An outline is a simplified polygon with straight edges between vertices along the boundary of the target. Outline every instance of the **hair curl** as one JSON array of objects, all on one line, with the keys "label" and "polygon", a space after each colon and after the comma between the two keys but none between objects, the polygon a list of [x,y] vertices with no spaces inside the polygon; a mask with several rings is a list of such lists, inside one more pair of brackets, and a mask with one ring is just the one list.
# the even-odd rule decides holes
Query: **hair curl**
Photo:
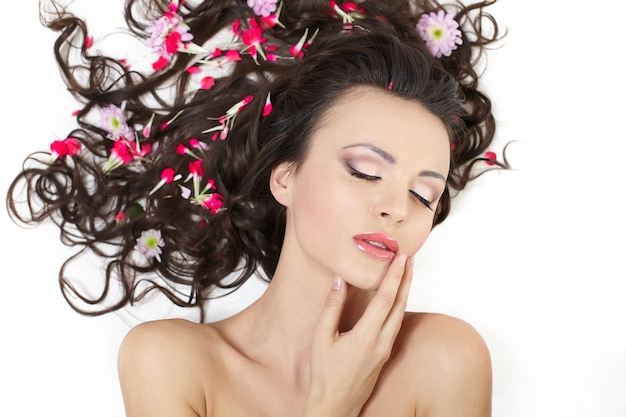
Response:
[{"label": "hair curl", "polygon": [[[109,56],[90,54],[83,41],[87,32],[86,23],[56,5],[55,15],[45,25],[60,33],[53,50],[69,91],[85,105],[76,116],[78,127],[68,135],[78,139],[86,151],[48,164],[41,153],[32,154],[8,190],[7,207],[15,220],[34,224],[50,217],[60,228],[63,243],[92,251],[107,262],[102,294],[94,299],[79,292],[64,273],[73,256],[64,263],[59,276],[63,296],[76,311],[90,316],[110,312],[138,301],[156,289],[180,306],[199,307],[203,321],[205,303],[214,288],[237,289],[260,268],[270,280],[275,270],[284,237],[285,211],[271,196],[268,183],[272,168],[285,161],[299,163],[305,158],[310,136],[329,107],[354,86],[371,86],[422,104],[444,122],[454,147],[447,187],[437,209],[433,226],[443,221],[450,211],[451,190],[460,191],[477,175],[474,165],[486,159],[482,156],[494,139],[495,123],[490,100],[478,87],[478,65],[485,48],[499,39],[498,24],[484,9],[494,1],[454,6],[463,34],[463,43],[448,57],[434,59],[414,29],[421,14],[444,8],[435,1],[364,1],[357,4],[366,10],[349,30],[340,19],[334,16],[327,0],[284,2],[280,17],[283,27],[276,26],[263,32],[281,54],[296,43],[306,29],[319,31],[302,59],[258,60],[242,59],[210,89],[187,94],[191,76],[186,70],[194,57],[178,53],[167,68],[148,75],[129,69]],[[145,141],[157,149],[137,162],[103,173],[101,168],[113,145],[105,130],[89,121],[92,110],[125,103],[129,126],[143,126],[154,116],[154,127],[177,117],[165,130],[156,129]],[[150,194],[165,166],[183,173],[192,157],[176,154],[176,147],[198,137],[210,147],[202,156],[204,172],[213,179],[227,209],[214,214],[179,197],[180,190],[173,182]],[[198,45],[206,43],[237,20],[244,21],[253,15],[244,1],[224,0],[182,4],[179,11]],[[168,11],[168,1],[126,0],[125,17],[133,36],[147,38],[147,22]],[[252,93],[257,98],[239,113],[227,140],[210,141],[207,117],[224,114],[230,106]],[[142,230],[159,229],[165,242],[159,261],[144,262],[135,256],[134,245]],[[111,284],[118,278],[124,283],[120,297],[112,303],[105,303]],[[262,117],[265,96],[271,93],[274,110],[268,117]],[[18,193],[26,189],[26,213],[20,209]],[[128,219],[121,223],[114,220],[119,210],[128,213]]]}]

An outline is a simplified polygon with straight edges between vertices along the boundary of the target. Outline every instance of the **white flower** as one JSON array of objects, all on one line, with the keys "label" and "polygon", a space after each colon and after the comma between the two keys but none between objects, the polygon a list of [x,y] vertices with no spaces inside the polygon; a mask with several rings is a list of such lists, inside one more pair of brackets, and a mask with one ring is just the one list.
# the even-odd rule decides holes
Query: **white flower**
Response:
[{"label": "white flower", "polygon": [[437,13],[433,12],[422,15],[416,27],[417,32],[425,42],[429,50],[435,57],[439,58],[442,56],[450,56],[453,50],[457,49],[457,45],[462,44],[461,32],[458,24],[454,19],[453,13],[444,13],[444,10]]},{"label": "white flower", "polygon": [[151,229],[146,231],[143,231],[136,244],[135,249],[144,255],[147,259],[156,258],[159,262],[161,261],[160,254],[162,253],[161,249],[165,244],[160,231],[155,229]]}]

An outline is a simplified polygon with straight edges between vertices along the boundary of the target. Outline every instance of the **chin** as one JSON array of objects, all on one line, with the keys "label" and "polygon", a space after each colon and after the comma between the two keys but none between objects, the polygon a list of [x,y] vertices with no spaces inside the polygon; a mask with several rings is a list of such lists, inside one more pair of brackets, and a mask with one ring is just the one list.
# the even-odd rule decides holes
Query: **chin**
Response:
[{"label": "chin", "polygon": [[372,269],[368,270],[367,273],[362,273],[356,277],[354,273],[350,275],[352,279],[346,282],[351,286],[358,289],[366,291],[377,291],[379,288],[386,274],[389,264],[385,264],[385,265],[378,273]]}]

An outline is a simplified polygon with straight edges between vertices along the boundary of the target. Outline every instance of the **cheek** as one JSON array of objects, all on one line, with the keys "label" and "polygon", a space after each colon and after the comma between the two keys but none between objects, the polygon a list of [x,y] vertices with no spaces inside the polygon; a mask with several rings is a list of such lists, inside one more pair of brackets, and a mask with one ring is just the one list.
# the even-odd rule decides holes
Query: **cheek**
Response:
[{"label": "cheek", "polygon": [[414,255],[423,245],[432,231],[432,217],[422,218],[415,222],[414,222],[413,226],[406,228],[411,231],[406,238],[405,242],[406,242],[405,250],[409,256]]},{"label": "cheek", "polygon": [[294,219],[298,225],[312,229],[326,229],[332,227],[337,227],[350,212],[354,210],[352,199],[338,183],[329,178],[325,178],[318,175],[302,176],[298,184],[298,192],[292,206],[293,210]]}]

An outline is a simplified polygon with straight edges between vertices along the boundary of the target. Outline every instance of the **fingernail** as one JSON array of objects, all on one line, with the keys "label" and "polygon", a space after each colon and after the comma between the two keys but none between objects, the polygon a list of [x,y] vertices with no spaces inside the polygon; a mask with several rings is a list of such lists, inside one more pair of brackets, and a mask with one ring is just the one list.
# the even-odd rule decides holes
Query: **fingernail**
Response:
[{"label": "fingernail", "polygon": [[406,263],[407,257],[405,254],[402,254],[398,256],[398,261],[401,267],[404,267]]},{"label": "fingernail", "polygon": [[333,282],[333,287],[332,285],[333,290],[341,290],[343,283],[343,281],[341,277],[337,276],[335,276]]}]

